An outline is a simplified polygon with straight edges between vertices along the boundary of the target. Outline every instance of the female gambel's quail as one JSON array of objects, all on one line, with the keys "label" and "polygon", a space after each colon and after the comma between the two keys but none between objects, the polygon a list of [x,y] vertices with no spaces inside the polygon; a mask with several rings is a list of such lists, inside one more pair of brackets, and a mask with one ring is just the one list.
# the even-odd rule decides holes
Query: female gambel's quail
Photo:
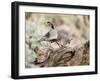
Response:
[{"label": "female gambel's quail", "polygon": [[57,28],[55,28],[53,24],[51,22],[47,22],[47,23],[51,28],[39,41],[39,42],[44,41],[55,42],[60,46],[66,46],[66,44],[71,43],[69,42],[73,39],[71,39],[71,35],[66,31],[63,29],[55,27]]}]

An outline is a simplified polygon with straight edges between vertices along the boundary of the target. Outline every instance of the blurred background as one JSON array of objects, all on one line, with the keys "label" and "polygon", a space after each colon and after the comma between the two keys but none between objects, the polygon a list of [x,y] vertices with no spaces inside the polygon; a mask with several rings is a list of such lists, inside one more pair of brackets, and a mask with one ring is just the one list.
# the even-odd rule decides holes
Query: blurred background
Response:
[{"label": "blurred background", "polygon": [[43,13],[37,13],[29,12],[25,12],[25,17],[26,33],[25,37],[26,41],[25,40],[26,44],[26,53],[25,60],[26,58],[25,62],[26,61],[25,67],[28,68],[37,67],[35,68],[40,67],[33,64],[35,63],[33,63],[35,59],[36,56],[37,58],[37,56],[33,50],[36,46],[41,47],[47,47],[51,45],[47,42],[44,42],[41,44],[37,42],[41,37],[45,35],[45,33],[47,33],[50,29],[50,27],[48,27],[46,22],[50,21],[51,22],[53,23],[55,27],[59,27],[63,28],[71,33],[75,39],[74,40],[71,44],[70,46],[75,46],[76,44],[80,44],[82,42],[89,40],[89,16],[87,15],[75,15],[59,14]]}]

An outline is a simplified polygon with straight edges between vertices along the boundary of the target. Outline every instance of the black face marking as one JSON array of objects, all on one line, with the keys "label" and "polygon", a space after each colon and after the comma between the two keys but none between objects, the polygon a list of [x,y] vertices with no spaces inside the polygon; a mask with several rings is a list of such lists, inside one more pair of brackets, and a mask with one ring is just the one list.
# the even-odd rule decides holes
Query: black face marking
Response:
[{"label": "black face marking", "polygon": [[50,37],[50,33],[49,32],[45,35],[48,39]]}]

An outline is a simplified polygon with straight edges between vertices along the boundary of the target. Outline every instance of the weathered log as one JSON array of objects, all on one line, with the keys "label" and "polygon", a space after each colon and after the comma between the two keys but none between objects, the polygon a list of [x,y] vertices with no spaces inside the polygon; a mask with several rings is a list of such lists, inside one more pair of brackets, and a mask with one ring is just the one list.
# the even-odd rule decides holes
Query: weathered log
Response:
[{"label": "weathered log", "polygon": [[[44,58],[44,61],[39,63],[40,62],[36,63],[35,61],[35,64],[39,64],[41,68],[42,67],[50,67],[65,66],[72,66],[85,65],[89,65],[89,41],[88,41],[82,45],[81,46],[80,48],[79,46],[72,48],[62,47],[58,49],[54,50],[55,49],[48,49],[48,50],[44,52],[46,54],[42,54],[44,55],[47,54],[48,54],[47,57]],[[42,51],[44,50],[40,50],[38,47],[38,49],[34,51],[38,54],[41,54],[44,53]],[[41,55],[42,56],[38,57],[37,56],[37,61],[39,57],[40,58],[44,57]]]}]

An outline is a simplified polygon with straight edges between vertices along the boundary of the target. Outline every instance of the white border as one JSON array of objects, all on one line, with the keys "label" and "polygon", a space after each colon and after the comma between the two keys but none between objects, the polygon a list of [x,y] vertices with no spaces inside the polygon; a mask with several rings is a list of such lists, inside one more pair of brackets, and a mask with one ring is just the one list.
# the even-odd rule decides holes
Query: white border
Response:
[{"label": "white border", "polygon": [[[19,74],[20,76],[27,75],[33,75],[48,74],[63,73],[67,73],[80,72],[95,71],[95,44],[94,46],[95,40],[95,14],[94,10],[79,9],[59,8],[46,7],[32,6],[20,6],[19,9],[19,40],[20,38],[19,43]],[[88,66],[79,66],[63,67],[59,67],[53,68],[55,67],[49,68],[36,68],[26,69],[25,66],[25,12],[34,12],[49,13],[47,12],[51,13],[55,13],[70,14],[79,14],[86,15],[90,15],[90,33],[91,31],[90,36],[90,65]]]}]

